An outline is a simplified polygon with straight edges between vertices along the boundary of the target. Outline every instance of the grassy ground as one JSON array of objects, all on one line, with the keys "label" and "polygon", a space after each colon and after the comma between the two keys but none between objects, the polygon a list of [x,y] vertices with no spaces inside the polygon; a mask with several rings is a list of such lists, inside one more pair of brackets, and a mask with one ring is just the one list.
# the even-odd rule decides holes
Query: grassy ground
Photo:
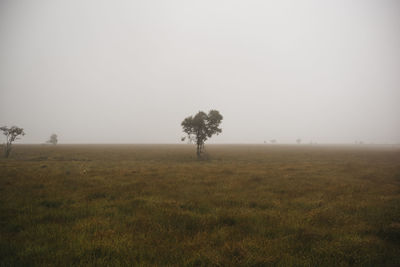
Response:
[{"label": "grassy ground", "polygon": [[38,266],[42,265],[61,266],[82,265],[133,266],[173,265],[200,266],[263,266],[267,265],[290,266],[396,266],[400,265],[400,149],[391,147],[343,146],[216,146],[208,146],[209,159],[202,161],[195,160],[195,147],[186,145],[79,145],[38,146],[16,145],[9,159],[0,159],[0,266]]}]

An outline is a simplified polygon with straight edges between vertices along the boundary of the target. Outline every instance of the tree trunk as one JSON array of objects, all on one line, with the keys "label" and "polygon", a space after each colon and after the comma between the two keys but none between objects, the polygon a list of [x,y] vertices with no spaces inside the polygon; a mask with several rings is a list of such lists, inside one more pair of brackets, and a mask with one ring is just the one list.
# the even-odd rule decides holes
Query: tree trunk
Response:
[{"label": "tree trunk", "polygon": [[201,158],[201,156],[203,152],[204,146],[204,141],[203,143],[199,142],[197,144],[197,157],[200,158]]},{"label": "tree trunk", "polygon": [[7,143],[5,147],[5,152],[4,150],[5,154],[5,157],[8,158],[11,150],[11,144]]},{"label": "tree trunk", "polygon": [[200,158],[201,156],[201,146],[198,142],[197,144],[197,157]]}]

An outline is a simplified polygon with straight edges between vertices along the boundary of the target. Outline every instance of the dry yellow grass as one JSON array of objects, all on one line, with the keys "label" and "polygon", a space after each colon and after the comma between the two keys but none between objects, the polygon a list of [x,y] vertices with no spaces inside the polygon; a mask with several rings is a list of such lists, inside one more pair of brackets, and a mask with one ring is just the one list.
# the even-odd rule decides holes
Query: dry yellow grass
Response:
[{"label": "dry yellow grass", "polygon": [[75,265],[140,266],[168,265],[185,266],[343,266],[352,265],[375,266],[400,266],[400,149],[392,147],[344,146],[299,146],[207,145],[209,159],[201,161],[196,160],[194,146],[182,145],[60,145],[56,146],[16,145],[10,159],[0,159],[0,266],[30,265],[67,266]]}]

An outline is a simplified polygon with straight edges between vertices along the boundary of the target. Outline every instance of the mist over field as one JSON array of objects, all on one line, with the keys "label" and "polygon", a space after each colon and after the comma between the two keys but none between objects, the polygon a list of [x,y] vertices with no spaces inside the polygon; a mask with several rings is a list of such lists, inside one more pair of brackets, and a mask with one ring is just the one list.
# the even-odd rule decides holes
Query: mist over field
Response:
[{"label": "mist over field", "polygon": [[400,266],[400,0],[306,0],[260,1],[218,0],[118,0],[0,0],[0,266],[348,266]]},{"label": "mist over field", "polygon": [[223,116],[222,134],[211,139],[210,143],[259,143],[275,139],[280,143],[294,143],[298,137],[305,143],[353,143],[358,140],[367,143],[400,143],[400,2],[387,0],[329,1],[122,1],[56,1],[50,0],[28,1],[1,0],[0,5],[0,124],[22,126],[27,134],[19,143],[43,143],[53,132],[58,134],[60,143],[178,143],[183,135],[180,124],[184,118],[200,110],[218,109]]}]

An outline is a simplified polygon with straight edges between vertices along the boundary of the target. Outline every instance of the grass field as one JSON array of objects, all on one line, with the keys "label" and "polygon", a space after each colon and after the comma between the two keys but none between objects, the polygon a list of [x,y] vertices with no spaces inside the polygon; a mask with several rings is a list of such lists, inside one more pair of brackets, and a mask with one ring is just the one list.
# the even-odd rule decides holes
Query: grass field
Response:
[{"label": "grass field", "polygon": [[0,158],[0,266],[75,266],[84,265],[107,266],[273,266],[400,266],[400,149],[392,147],[353,146],[207,145],[208,160],[196,161],[194,146],[184,145],[15,145],[9,159]]}]

